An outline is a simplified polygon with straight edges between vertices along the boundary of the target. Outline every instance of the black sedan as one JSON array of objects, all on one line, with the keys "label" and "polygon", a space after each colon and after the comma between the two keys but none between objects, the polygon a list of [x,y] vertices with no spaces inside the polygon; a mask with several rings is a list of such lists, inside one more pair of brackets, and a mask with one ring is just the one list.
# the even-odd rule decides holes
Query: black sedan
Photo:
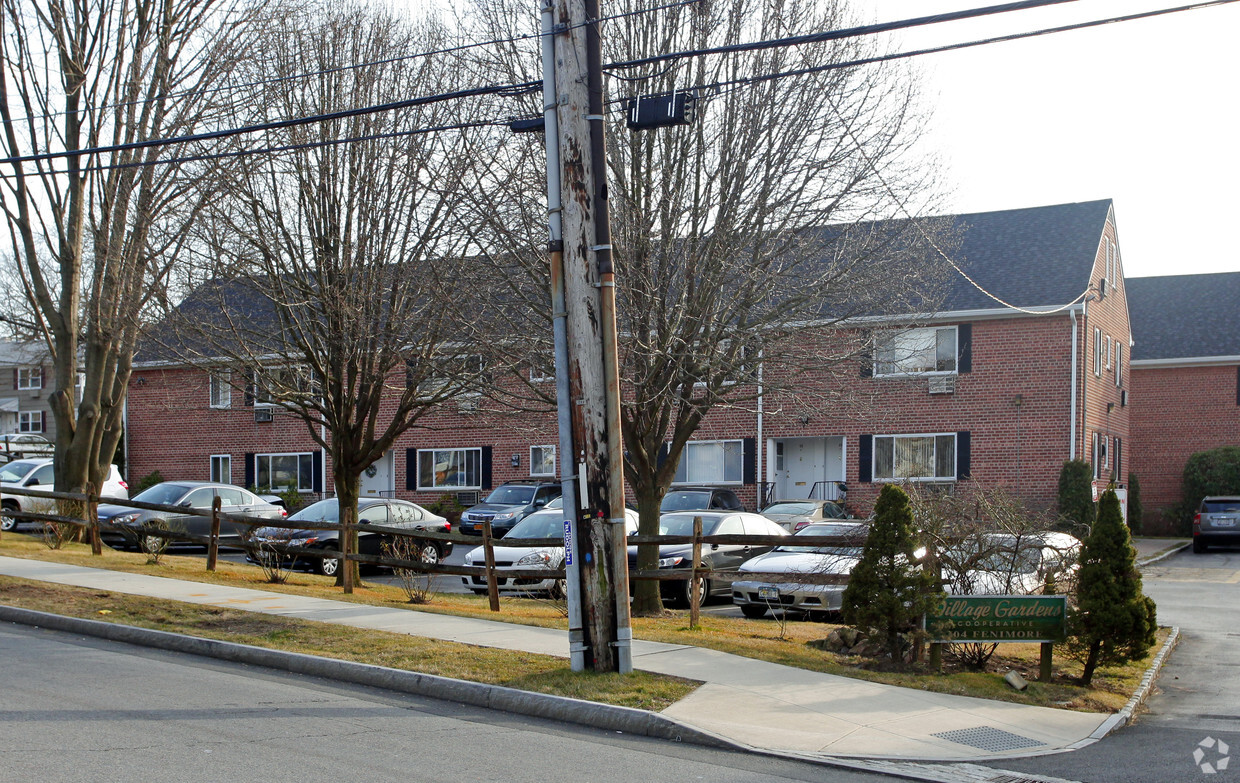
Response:
[{"label": "black sedan", "polygon": [[[693,532],[694,517],[702,517],[703,536],[722,535],[789,536],[788,531],[769,519],[753,513],[732,511],[695,511],[663,514],[660,520],[659,535],[690,536]],[[713,570],[736,570],[744,561],[773,549],[772,545],[726,544],[712,544],[703,547],[700,566]],[[692,544],[668,544],[659,546],[659,569],[689,569],[692,564]],[[690,598],[690,580],[660,581],[663,600],[680,605],[688,605]],[[730,583],[701,579],[699,583],[699,601],[703,602],[712,595],[731,595]],[[628,556],[630,570],[636,570],[638,546],[630,546]]]},{"label": "black sedan", "polygon": [[[100,536],[103,542],[114,548],[140,548],[147,552],[164,548],[163,538],[143,535],[144,529],[156,529],[205,537],[210,534],[211,517],[168,510],[147,510],[112,504],[99,505],[97,517],[101,525]],[[215,497],[219,497],[223,513],[271,519],[283,518],[285,512],[282,508],[262,500],[252,493],[235,485],[190,481],[168,481],[148,488],[132,499],[141,502],[209,512]],[[248,530],[249,525],[221,519],[220,545],[236,544]],[[172,538],[167,545],[176,546],[181,543]]]},{"label": "black sedan", "polygon": [[[307,569],[333,577],[339,568],[340,558],[328,555],[340,551],[338,531],[277,528],[268,527],[256,530],[252,542],[262,545],[301,547],[324,550],[324,557],[290,556],[284,560],[290,567]],[[445,533],[451,532],[451,524],[447,519],[409,501],[381,498],[361,498],[358,505],[358,522],[362,524]],[[339,523],[339,503],[335,497],[310,505],[289,517],[288,521]],[[450,541],[423,539],[406,539],[412,541],[414,557],[424,563],[435,564],[450,554],[453,546]],[[385,546],[394,542],[391,534],[358,530],[358,548],[360,555],[391,556]],[[255,551],[247,552],[247,561],[257,562]]]}]

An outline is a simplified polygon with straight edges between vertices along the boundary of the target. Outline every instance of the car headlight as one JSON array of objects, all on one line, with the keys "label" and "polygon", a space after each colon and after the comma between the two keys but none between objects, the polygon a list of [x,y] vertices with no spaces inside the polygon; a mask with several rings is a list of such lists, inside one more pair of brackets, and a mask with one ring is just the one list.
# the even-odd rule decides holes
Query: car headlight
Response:
[{"label": "car headlight", "polygon": [[472,553],[467,553],[464,558],[464,565],[469,566],[473,565],[473,557]]},{"label": "car headlight", "polygon": [[534,552],[526,555],[517,560],[515,565],[522,566],[547,565],[550,561],[550,557],[547,553]]},{"label": "car headlight", "polygon": [[503,521],[507,521],[512,519],[516,517],[516,512],[505,512],[494,515],[493,522]]},{"label": "car headlight", "polygon": [[682,556],[677,556],[675,557],[661,558],[658,562],[659,568],[668,568],[675,567],[681,564],[686,559]]},{"label": "car headlight", "polygon": [[319,537],[298,538],[292,538],[287,541],[287,546],[299,547],[306,546],[317,541]]},{"label": "car headlight", "polygon": [[115,525],[125,525],[133,523],[141,516],[141,512],[137,512],[133,513],[128,513],[115,516],[108,520],[107,521]]}]

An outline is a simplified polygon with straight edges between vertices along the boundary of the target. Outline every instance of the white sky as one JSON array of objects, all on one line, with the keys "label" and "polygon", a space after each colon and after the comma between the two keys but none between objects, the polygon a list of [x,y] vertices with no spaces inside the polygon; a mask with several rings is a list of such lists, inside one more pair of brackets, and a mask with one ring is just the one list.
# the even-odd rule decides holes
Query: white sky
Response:
[{"label": "white sky", "polygon": [[[1240,179],[1240,83],[1240,3],[916,58],[934,107],[932,130],[923,142],[942,157],[953,193],[946,206],[949,212],[972,212],[1113,198],[1127,277],[1240,270],[1240,250],[1231,233],[1237,227]],[[905,50],[1186,4],[1191,0],[1079,0],[1059,6],[898,32],[894,48]],[[869,21],[889,21],[993,4],[1003,0],[853,0],[855,9]]]}]

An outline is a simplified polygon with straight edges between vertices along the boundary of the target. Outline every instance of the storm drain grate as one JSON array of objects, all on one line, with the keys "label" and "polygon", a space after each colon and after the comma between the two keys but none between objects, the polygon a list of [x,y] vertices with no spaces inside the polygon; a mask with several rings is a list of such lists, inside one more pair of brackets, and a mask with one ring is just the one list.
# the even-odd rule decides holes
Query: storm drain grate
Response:
[{"label": "storm drain grate", "polygon": [[933,733],[932,736],[991,752],[1001,752],[1041,746],[1046,743],[988,726],[981,726],[972,728]]}]

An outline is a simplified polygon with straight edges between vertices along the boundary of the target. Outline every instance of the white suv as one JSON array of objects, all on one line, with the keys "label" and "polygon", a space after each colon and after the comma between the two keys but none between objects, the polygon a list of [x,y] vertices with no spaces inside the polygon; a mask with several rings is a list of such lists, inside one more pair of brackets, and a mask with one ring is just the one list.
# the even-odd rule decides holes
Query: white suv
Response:
[{"label": "white suv", "polygon": [[[52,491],[54,487],[54,460],[49,458],[15,460],[0,467],[0,494],[4,495],[0,505],[4,510],[30,512],[37,501],[42,499],[21,495],[2,493],[5,487],[21,487]],[[101,497],[128,499],[128,486],[121,477],[117,465],[112,465],[100,493]],[[18,523],[17,518],[0,516],[0,530],[7,531],[14,529]]]}]

